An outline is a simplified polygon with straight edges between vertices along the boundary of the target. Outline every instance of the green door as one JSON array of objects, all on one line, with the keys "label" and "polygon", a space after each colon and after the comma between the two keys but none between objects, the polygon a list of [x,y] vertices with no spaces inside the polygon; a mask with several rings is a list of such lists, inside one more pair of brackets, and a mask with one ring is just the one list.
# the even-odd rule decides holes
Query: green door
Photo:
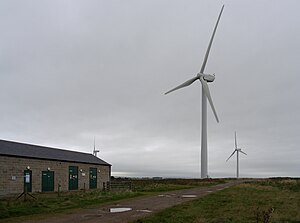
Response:
[{"label": "green door", "polygon": [[30,170],[24,170],[24,192],[32,192],[32,171]]},{"label": "green door", "polygon": [[54,191],[54,171],[42,171],[42,192],[50,192]]},{"label": "green door", "polygon": [[76,166],[69,166],[69,190],[77,190],[78,188],[78,167]]},{"label": "green door", "polygon": [[89,188],[91,189],[93,189],[97,188],[97,168],[90,168],[89,177]]}]

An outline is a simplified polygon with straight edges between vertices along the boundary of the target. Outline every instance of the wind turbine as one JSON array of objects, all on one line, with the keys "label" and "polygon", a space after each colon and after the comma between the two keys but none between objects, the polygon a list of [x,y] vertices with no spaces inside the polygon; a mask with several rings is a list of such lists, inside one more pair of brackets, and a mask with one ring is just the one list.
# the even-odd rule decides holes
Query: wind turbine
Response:
[{"label": "wind turbine", "polygon": [[242,149],[237,147],[237,146],[236,131],[235,134],[235,149],[228,159],[227,158],[226,162],[233,156],[236,151],[237,153],[237,178],[239,178],[239,152],[244,154],[247,155],[246,153],[241,150]]},{"label": "wind turbine", "polygon": [[218,18],[215,26],[206,52],[202,66],[199,73],[194,77],[193,78],[188,80],[182,84],[172,89],[165,93],[166,94],[170,93],[181,88],[186,87],[190,85],[197,80],[201,81],[202,87],[202,123],[201,146],[201,178],[207,178],[208,176],[207,150],[207,98],[209,102],[217,122],[219,122],[219,120],[211,97],[209,88],[207,83],[209,82],[213,82],[215,78],[215,75],[205,74],[204,75],[204,71],[208,58],[209,54],[219,21],[224,8],[224,5],[223,5]]},{"label": "wind turbine", "polygon": [[93,155],[97,157],[97,153],[101,151],[97,150],[96,151],[95,142],[95,136],[94,138],[94,146]]}]

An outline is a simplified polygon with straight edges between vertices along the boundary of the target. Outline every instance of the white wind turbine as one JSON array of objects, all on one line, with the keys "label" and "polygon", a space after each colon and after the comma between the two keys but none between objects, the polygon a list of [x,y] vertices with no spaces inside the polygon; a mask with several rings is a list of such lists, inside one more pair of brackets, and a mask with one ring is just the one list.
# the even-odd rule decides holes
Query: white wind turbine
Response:
[{"label": "white wind turbine", "polygon": [[93,155],[97,157],[97,153],[101,151],[97,150],[96,151],[95,140],[95,136],[94,138],[94,146]]},{"label": "white wind turbine", "polygon": [[227,158],[226,162],[233,156],[236,151],[237,153],[237,178],[239,178],[239,152],[244,154],[247,155],[246,153],[241,150],[242,149],[237,147],[237,146],[236,131],[235,134],[235,149],[228,159]]},{"label": "white wind turbine", "polygon": [[212,100],[207,82],[213,82],[215,78],[215,75],[205,74],[204,75],[204,71],[212,44],[213,40],[219,21],[224,8],[224,5],[223,5],[218,18],[211,37],[205,56],[202,66],[199,73],[193,78],[176,87],[165,93],[166,94],[172,92],[181,88],[186,87],[190,85],[197,80],[201,81],[202,87],[202,123],[201,146],[201,178],[206,178],[208,177],[208,173],[207,150],[207,98],[209,102],[217,122],[219,122],[219,120]]}]

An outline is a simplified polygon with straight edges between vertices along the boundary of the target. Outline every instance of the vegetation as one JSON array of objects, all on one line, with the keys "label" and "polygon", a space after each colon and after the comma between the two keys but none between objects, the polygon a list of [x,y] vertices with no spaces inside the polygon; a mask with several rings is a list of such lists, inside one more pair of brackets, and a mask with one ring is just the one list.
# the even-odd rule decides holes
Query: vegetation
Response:
[{"label": "vegetation", "polygon": [[219,179],[207,179],[203,180],[195,179],[164,179],[162,180],[133,180],[133,190],[139,192],[164,192],[174,190],[187,189],[197,187],[206,187],[216,185],[221,183],[225,183],[225,180]]},{"label": "vegetation", "polygon": [[137,193],[127,192],[110,192],[106,193],[102,192],[89,192],[85,193],[81,192],[74,192],[70,193],[63,193],[59,197],[55,194],[35,194],[37,200],[31,199],[25,202],[22,200],[8,199],[0,201],[0,219],[20,216],[36,214],[41,213],[56,213],[71,209],[79,208],[109,202],[141,196],[143,194],[136,192]]},{"label": "vegetation", "polygon": [[139,196],[149,195],[160,192],[203,186],[208,186],[225,182],[222,180],[190,180],[174,179],[152,180],[149,179],[145,180],[116,179],[112,182],[125,183],[131,182],[132,186],[132,191],[127,190],[106,192],[98,191],[88,192],[84,193],[83,191],[79,192],[69,192],[61,193],[59,197],[56,193],[37,193],[33,195],[37,198],[36,200],[30,198],[26,203],[22,199],[16,200],[15,198],[0,200],[0,219],[44,213],[57,213],[72,209],[87,207],[120,200],[132,198]]},{"label": "vegetation", "polygon": [[136,223],[152,223],[156,222],[165,223],[170,222],[183,223],[187,223],[191,222],[196,223],[220,223],[235,222],[248,223],[263,222],[265,223],[270,222],[274,223],[285,222],[295,223],[300,221],[300,214],[299,210],[300,206],[300,179],[282,178],[278,178],[274,179],[253,181],[234,186],[229,188],[189,202],[169,208],[161,212],[135,222]]},{"label": "vegetation", "polygon": [[[300,179],[284,178],[273,178],[275,179],[254,180],[238,185],[229,188],[186,203],[169,208],[159,213],[150,215],[149,217],[137,221],[134,223],[170,222],[219,223],[240,222],[247,223],[270,222],[274,223],[285,222],[289,222],[293,223],[300,222]],[[72,209],[95,206],[100,204],[118,201],[124,199],[130,199],[138,196],[153,195],[161,192],[182,189],[186,189],[194,187],[209,186],[225,182],[225,180],[203,180],[181,179],[145,180],[114,179],[114,181],[119,183],[126,182],[131,184],[132,191],[115,191],[107,192],[95,191],[83,193],[83,191],[77,192],[61,193],[59,197],[56,193],[38,193],[33,195],[38,199],[31,199],[27,201],[11,199],[0,200],[0,221],[6,218],[8,220],[12,217],[39,214],[46,214],[61,213]],[[11,218],[12,222],[16,222]]]}]

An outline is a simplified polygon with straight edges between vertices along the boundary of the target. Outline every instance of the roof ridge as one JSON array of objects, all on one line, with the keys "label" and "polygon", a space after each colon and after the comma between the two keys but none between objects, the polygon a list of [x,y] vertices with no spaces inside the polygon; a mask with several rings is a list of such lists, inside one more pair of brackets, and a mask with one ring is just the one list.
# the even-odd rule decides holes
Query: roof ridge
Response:
[{"label": "roof ridge", "polygon": [[50,149],[61,150],[61,151],[74,152],[79,153],[93,155],[91,154],[86,152],[82,152],[73,150],[63,149],[55,147],[52,147],[44,145],[34,144],[23,142],[18,142],[9,140],[5,140],[1,139],[0,140],[1,141],[12,143],[26,145],[28,146],[39,147]]}]

